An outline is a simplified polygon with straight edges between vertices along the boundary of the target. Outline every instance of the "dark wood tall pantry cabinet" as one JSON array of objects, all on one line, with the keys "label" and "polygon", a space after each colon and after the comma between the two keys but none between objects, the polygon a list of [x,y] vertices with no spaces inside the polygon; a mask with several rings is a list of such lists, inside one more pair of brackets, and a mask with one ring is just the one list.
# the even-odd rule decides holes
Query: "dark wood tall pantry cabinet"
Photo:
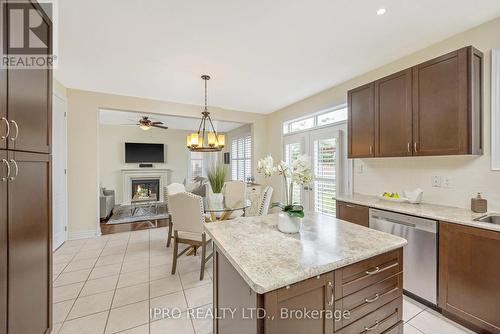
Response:
[{"label": "dark wood tall pantry cabinet", "polygon": [[[9,69],[0,69],[0,333],[19,334],[41,334],[50,333],[52,317],[52,299],[51,190],[51,119],[52,74],[50,69]],[[52,28],[50,20],[43,14],[43,30],[52,38]],[[26,2],[41,14],[41,9],[35,1]],[[3,11],[1,30],[4,35],[4,22],[8,15]],[[7,0],[0,0],[0,6],[11,5]]]}]

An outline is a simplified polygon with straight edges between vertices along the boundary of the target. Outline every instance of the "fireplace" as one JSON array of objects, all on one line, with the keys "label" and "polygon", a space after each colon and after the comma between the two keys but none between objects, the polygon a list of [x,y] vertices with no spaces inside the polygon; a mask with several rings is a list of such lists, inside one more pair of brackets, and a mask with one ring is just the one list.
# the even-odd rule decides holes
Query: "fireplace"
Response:
[{"label": "fireplace", "polygon": [[131,179],[131,203],[142,202],[159,201],[160,199],[159,191],[160,187],[160,179]]}]

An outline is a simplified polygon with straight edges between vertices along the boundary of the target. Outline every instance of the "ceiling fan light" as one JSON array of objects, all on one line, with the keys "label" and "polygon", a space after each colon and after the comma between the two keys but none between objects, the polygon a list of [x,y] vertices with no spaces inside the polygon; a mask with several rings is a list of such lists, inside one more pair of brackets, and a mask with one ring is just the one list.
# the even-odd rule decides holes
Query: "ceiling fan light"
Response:
[{"label": "ceiling fan light", "polygon": [[151,128],[151,126],[146,124],[140,124],[140,128],[145,131],[150,130]]}]

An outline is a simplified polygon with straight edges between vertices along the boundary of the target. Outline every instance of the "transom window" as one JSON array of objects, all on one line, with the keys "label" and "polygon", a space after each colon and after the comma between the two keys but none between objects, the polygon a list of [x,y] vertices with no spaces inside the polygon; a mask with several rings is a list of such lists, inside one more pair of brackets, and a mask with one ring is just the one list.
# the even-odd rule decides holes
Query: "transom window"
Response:
[{"label": "transom window", "polygon": [[252,176],[252,137],[249,135],[247,135],[242,137],[233,139],[231,142],[231,162],[232,180],[246,181],[248,177]]},{"label": "transom window", "polygon": [[287,134],[307,130],[322,126],[329,125],[347,120],[347,116],[348,112],[346,104],[341,106],[329,109],[313,115],[307,117],[289,121],[283,124],[283,133]]}]

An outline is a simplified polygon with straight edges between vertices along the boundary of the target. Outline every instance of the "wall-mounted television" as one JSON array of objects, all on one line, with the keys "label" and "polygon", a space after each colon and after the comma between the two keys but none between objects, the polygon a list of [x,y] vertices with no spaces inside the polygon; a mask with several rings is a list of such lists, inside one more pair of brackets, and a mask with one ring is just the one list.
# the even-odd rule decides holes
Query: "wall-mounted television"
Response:
[{"label": "wall-mounted television", "polygon": [[125,143],[125,163],[152,163],[154,162],[159,163],[164,163],[164,144],[138,143]]}]

